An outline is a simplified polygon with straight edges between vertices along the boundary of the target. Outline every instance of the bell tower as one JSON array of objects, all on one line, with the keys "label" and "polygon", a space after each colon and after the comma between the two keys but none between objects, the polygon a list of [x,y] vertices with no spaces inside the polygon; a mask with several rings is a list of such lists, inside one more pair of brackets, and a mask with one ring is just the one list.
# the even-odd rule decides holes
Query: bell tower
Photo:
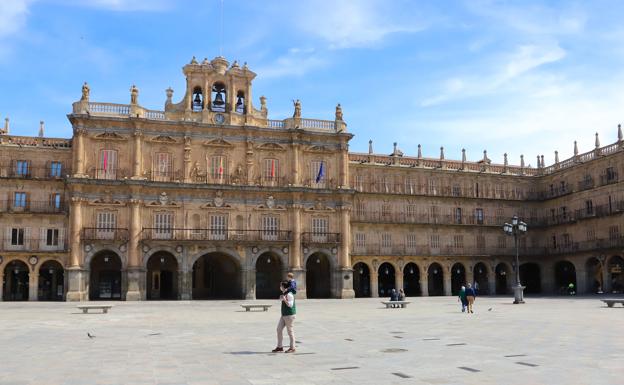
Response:
[{"label": "bell tower", "polygon": [[224,58],[219,56],[210,61],[204,59],[200,64],[194,56],[190,63],[183,67],[183,72],[186,78],[186,90],[182,101],[176,104],[171,101],[173,90],[167,89],[167,101],[165,105],[165,112],[167,119],[192,121],[222,125],[237,125],[260,124],[266,122],[267,113],[266,109],[258,110],[254,109],[251,101],[252,93],[252,82],[256,75],[245,64],[241,67],[236,60],[231,64]]}]

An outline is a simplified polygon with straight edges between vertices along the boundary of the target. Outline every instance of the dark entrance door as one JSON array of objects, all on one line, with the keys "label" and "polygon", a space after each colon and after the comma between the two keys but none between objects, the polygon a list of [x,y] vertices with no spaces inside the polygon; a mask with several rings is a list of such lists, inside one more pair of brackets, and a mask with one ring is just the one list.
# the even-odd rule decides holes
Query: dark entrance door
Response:
[{"label": "dark entrance door", "polygon": [[121,284],[121,260],[114,252],[103,252],[93,257],[90,267],[91,267],[89,293],[89,300],[121,300],[122,295]]},{"label": "dark entrance door", "polygon": [[4,290],[3,297],[4,301],[27,301],[29,298],[29,268],[23,261],[14,260],[7,265],[4,270]]},{"label": "dark entrance door", "polygon": [[324,254],[316,253],[309,257],[306,263],[306,282],[307,298],[329,298],[331,294],[330,277],[330,266],[328,258]]}]

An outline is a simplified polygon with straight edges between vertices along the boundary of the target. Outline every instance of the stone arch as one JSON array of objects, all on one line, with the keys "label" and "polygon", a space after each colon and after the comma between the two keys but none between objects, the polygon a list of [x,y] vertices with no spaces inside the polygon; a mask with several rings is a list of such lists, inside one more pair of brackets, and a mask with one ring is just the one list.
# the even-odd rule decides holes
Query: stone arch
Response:
[{"label": "stone arch", "polygon": [[597,257],[591,257],[587,259],[585,264],[585,268],[587,276],[586,279],[587,287],[586,289],[587,293],[599,293],[603,291],[604,287],[603,264]]},{"label": "stone arch", "polygon": [[504,262],[499,262],[496,266],[494,271],[495,277],[495,291],[497,295],[504,295],[509,293],[509,288],[514,279],[512,274],[512,270],[508,264]]},{"label": "stone arch", "polygon": [[450,270],[451,278],[451,295],[458,295],[461,287],[466,285],[466,269],[462,262],[457,262],[452,265]]},{"label": "stone arch", "polygon": [[145,263],[146,277],[146,298],[149,300],[174,300],[179,298],[178,288],[179,274],[179,262],[174,253],[160,249],[150,254]]},{"label": "stone arch", "polygon": [[95,247],[91,250],[85,254],[84,263],[84,268],[89,271],[91,264],[94,257],[99,254],[105,252],[110,252],[116,254],[120,258],[121,262],[121,267],[124,271],[127,267],[127,260],[125,252],[121,251],[121,249],[113,246],[108,245],[101,247]]},{"label": "stone arch", "polygon": [[607,262],[607,278],[609,281],[609,288],[611,292],[618,293],[624,292],[624,258],[619,255],[612,255]]},{"label": "stone arch", "polygon": [[490,294],[489,281],[488,277],[489,275],[489,269],[486,263],[478,261],[473,268],[473,275],[474,283],[473,285],[477,291],[477,295],[486,295]]},{"label": "stone arch", "polygon": [[370,297],[372,293],[371,292],[371,268],[366,262],[362,261],[357,261],[353,266],[353,288],[355,292],[355,297]]},{"label": "stone arch", "polygon": [[[266,247],[268,248],[259,249],[257,253],[254,253],[253,257],[249,261],[249,267],[254,268],[257,264],[257,262],[261,255],[266,253],[270,253],[277,257],[280,263],[283,267],[284,272],[288,268],[289,264],[289,259],[288,254],[283,253],[283,251],[276,248]],[[289,251],[290,253],[290,248]]]},{"label": "stone arch", "polygon": [[333,286],[332,272],[335,266],[335,262],[332,257],[331,254],[323,251],[318,250],[311,253],[305,258],[306,274],[306,293],[308,298],[329,298],[332,292]]},{"label": "stone arch", "polygon": [[[577,281],[575,265],[571,262],[567,260],[559,260],[554,265],[554,273],[555,289],[558,294],[572,294],[576,292]],[[573,286],[569,287],[571,283]]]},{"label": "stone arch", "polygon": [[528,262],[520,265],[520,280],[523,286],[525,286],[525,293],[531,294],[538,294],[542,292],[541,279],[541,270],[540,266],[536,263]]},{"label": "stone arch", "polygon": [[397,270],[394,264],[388,261],[380,263],[378,270],[378,292],[380,297],[390,296],[392,290],[396,288],[396,272]]},{"label": "stone arch", "polygon": [[418,296],[422,295],[421,291],[420,282],[420,278],[421,270],[417,263],[411,261],[406,263],[403,269],[403,288],[406,296]]},{"label": "stone arch", "polygon": [[428,290],[429,296],[444,296],[444,270],[441,264],[437,262],[434,262],[429,265],[427,270],[428,278]]},{"label": "stone arch", "polygon": [[255,257],[254,265],[256,277],[255,276],[256,287],[255,291],[257,299],[278,299],[280,294],[279,287],[279,282],[283,280],[284,278],[285,265],[281,257],[275,252],[270,250],[266,250]]},{"label": "stone arch", "polygon": [[38,301],[63,301],[65,294],[65,270],[63,264],[55,258],[46,258],[44,261],[40,262],[36,268],[36,270],[38,277],[38,289],[37,291]]},{"label": "stone arch", "polygon": [[183,265],[183,259],[175,249],[174,247],[166,246],[159,246],[142,253],[142,267],[147,270],[147,265],[149,260],[154,254],[161,253],[165,252],[171,254],[175,259],[178,265],[178,269],[181,270]]},{"label": "stone arch", "polygon": [[123,295],[122,269],[124,268],[123,259],[116,253],[108,249],[104,249],[90,256],[88,265],[89,275],[89,300],[121,300]]},{"label": "stone arch", "polygon": [[208,254],[217,253],[223,254],[235,260],[241,270],[244,265],[244,260],[234,249],[216,247],[212,247],[208,247],[190,256],[187,261],[189,266],[186,266],[189,271],[193,268],[198,259]]},{"label": "stone arch", "polygon": [[243,299],[242,280],[242,263],[237,253],[228,253],[222,250],[216,250],[214,251],[204,251],[200,256],[193,257],[192,270],[192,299]]},{"label": "stone arch", "polygon": [[4,278],[3,297],[3,301],[26,301],[29,299],[30,279],[30,269],[28,264],[20,258],[14,258],[6,261],[3,271]]}]

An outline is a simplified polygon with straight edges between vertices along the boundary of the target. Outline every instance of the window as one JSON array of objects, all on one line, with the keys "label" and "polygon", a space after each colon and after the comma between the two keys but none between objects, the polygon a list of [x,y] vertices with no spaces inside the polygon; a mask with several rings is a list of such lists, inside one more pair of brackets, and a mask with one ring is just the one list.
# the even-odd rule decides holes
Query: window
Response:
[{"label": "window", "polygon": [[430,237],[430,246],[431,248],[438,249],[440,246],[440,238],[438,234],[432,234]]},{"label": "window", "polygon": [[173,214],[169,212],[160,212],[154,214],[154,228],[153,235],[155,239],[171,239],[173,234]]},{"label": "window", "polygon": [[436,222],[438,218],[439,214],[439,207],[437,206],[431,206],[430,209],[430,215],[433,221]]},{"label": "window", "polygon": [[479,197],[479,184],[477,183],[475,183],[475,190],[474,188],[475,193],[475,197]]},{"label": "window", "polygon": [[615,167],[608,167],[606,170],[606,178],[607,182],[612,182],[616,180],[617,178],[617,174],[614,168]]},{"label": "window", "polygon": [[100,155],[98,169],[97,173],[99,179],[116,179],[117,159],[117,150],[100,150]]},{"label": "window", "polygon": [[210,174],[214,183],[223,183],[224,179],[227,174],[227,160],[225,156],[220,155],[216,155],[211,157]]},{"label": "window", "polygon": [[566,185],[565,181],[560,181],[560,193],[565,193],[566,191]]},{"label": "window", "polygon": [[485,236],[481,235],[477,235],[476,238],[476,245],[477,249],[481,249],[479,250],[485,249]]},{"label": "window", "polygon": [[279,170],[279,159],[264,159],[263,176],[264,181],[268,182],[272,182],[278,180]]},{"label": "window", "polygon": [[25,192],[15,192],[14,194],[14,198],[13,207],[16,208],[25,209],[27,205],[27,193]]},{"label": "window", "polygon": [[391,215],[391,209],[390,204],[384,203],[381,207],[381,214],[382,218],[389,218]]},{"label": "window", "polygon": [[452,246],[457,249],[462,248],[463,248],[463,235],[454,235],[453,238],[453,244]]},{"label": "window", "polygon": [[458,197],[461,196],[461,188],[460,186],[455,184],[455,185],[452,186],[452,194],[454,197]]},{"label": "window", "polygon": [[328,224],[328,218],[312,218],[312,237],[313,242],[327,242]]},{"label": "window", "polygon": [[556,235],[553,234],[551,238],[552,242],[552,247],[553,249],[557,249],[557,239]]},{"label": "window", "polygon": [[238,236],[242,236],[244,233],[244,219],[242,215],[237,215],[236,218],[236,233]]},{"label": "window", "polygon": [[356,233],[355,234],[355,244],[356,248],[360,249],[364,249],[366,245],[366,234],[364,233],[358,232]]},{"label": "window", "polygon": [[609,227],[609,239],[612,240],[620,238],[620,234],[619,227],[618,225],[614,225]]},{"label": "window", "polygon": [[58,246],[59,244],[59,229],[47,229],[46,234],[46,246]]},{"label": "window", "polygon": [[154,175],[153,179],[156,181],[170,181],[172,176],[172,158],[170,153],[166,152],[159,152],[155,153],[154,162]]},{"label": "window", "polygon": [[406,178],[405,181],[405,193],[408,194],[415,194],[416,190],[416,184],[414,180],[410,178]]},{"label": "window", "polygon": [[572,243],[570,234],[566,233],[562,236],[563,243],[563,247],[568,248],[570,247]]},{"label": "window", "polygon": [[428,194],[431,195],[437,195],[437,183],[435,179],[429,179],[428,182]]},{"label": "window", "polygon": [[210,215],[209,239],[214,240],[225,240],[227,237],[227,217],[224,215]]},{"label": "window", "polygon": [[483,224],[484,220],[484,213],[482,208],[476,208],[475,211],[475,219],[477,224]]},{"label": "window", "polygon": [[49,176],[51,177],[55,177],[57,178],[62,176],[62,163],[60,162],[55,161],[50,163]]},{"label": "window", "polygon": [[406,239],[406,244],[408,249],[412,250],[416,249],[417,245],[417,241],[416,234],[412,233],[408,233]]},{"label": "window", "polygon": [[595,236],[595,230],[593,229],[588,229],[586,233],[586,240],[589,241],[594,241],[596,239]]},{"label": "window", "polygon": [[59,193],[54,193],[50,195],[50,202],[51,208],[52,208],[56,210],[60,210],[62,205],[61,196],[61,194]]},{"label": "window", "polygon": [[381,236],[381,247],[384,248],[390,248],[392,245],[392,235],[389,233],[382,233]]},{"label": "window", "polygon": [[498,248],[501,249],[505,249],[506,247],[506,236],[499,236],[498,239]]},{"label": "window", "polygon": [[12,228],[11,231],[11,245],[14,246],[22,246],[24,245],[24,241],[25,229],[23,228]]},{"label": "window", "polygon": [[365,203],[362,201],[357,201],[356,204],[356,216],[361,218],[364,217],[366,209]]},{"label": "window", "polygon": [[455,208],[455,223],[457,224],[461,224],[462,222],[462,209],[460,208]]},{"label": "window", "polygon": [[496,214],[496,219],[497,223],[501,223],[503,219],[504,214],[504,210],[501,208],[497,208],[496,211],[495,216]]},{"label": "window", "polygon": [[562,220],[567,220],[567,210],[566,206],[564,206],[560,208]]},{"label": "window", "polygon": [[191,235],[192,235],[194,239],[200,239],[202,231],[201,226],[201,216],[198,214],[193,214],[191,218],[191,227],[192,225],[191,231]]},{"label": "window", "polygon": [[416,205],[412,204],[408,204],[406,208],[406,213],[409,218],[413,218],[416,217]]},{"label": "window", "polygon": [[30,176],[30,172],[29,161],[23,160],[17,160],[15,163],[15,168],[16,166],[15,172],[16,176],[21,177],[28,177]]},{"label": "window", "polygon": [[315,160],[311,162],[311,167],[310,169],[311,173],[310,178],[312,187],[326,187],[327,164],[321,160]]},{"label": "window", "polygon": [[364,176],[362,175],[356,175],[355,178],[355,184],[354,188],[358,191],[364,191]]},{"label": "window", "polygon": [[274,216],[263,216],[262,219],[262,240],[278,240],[279,222],[279,218]]},{"label": "window", "polygon": [[593,215],[593,204],[592,200],[586,200],[585,205],[586,203],[586,214],[589,215]]},{"label": "window", "polygon": [[116,216],[116,212],[108,211],[102,211],[97,213],[96,222],[97,234],[99,239],[112,239],[114,236],[114,231],[117,227]]}]

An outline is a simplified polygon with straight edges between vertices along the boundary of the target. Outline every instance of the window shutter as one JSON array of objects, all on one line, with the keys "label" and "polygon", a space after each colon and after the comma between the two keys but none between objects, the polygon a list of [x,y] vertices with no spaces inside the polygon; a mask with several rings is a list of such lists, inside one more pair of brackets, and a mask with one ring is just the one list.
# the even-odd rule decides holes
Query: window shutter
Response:
[{"label": "window shutter", "polygon": [[24,245],[25,249],[29,249],[32,245],[31,234],[31,229],[30,227],[26,227],[25,229],[24,227]]},{"label": "window shutter", "polygon": [[39,248],[40,250],[44,250],[46,248],[47,242],[46,232],[47,230],[46,228],[40,227],[39,230]]},{"label": "window shutter", "polygon": [[11,234],[12,230],[10,227],[6,227],[5,230],[4,245],[4,249],[7,250],[10,248],[11,242]]},{"label": "window shutter", "polygon": [[30,193],[26,193],[26,195],[24,211],[28,211],[30,208]]},{"label": "window shutter", "polygon": [[64,250],[65,248],[65,228],[60,228],[59,230],[58,249],[60,250]]}]

